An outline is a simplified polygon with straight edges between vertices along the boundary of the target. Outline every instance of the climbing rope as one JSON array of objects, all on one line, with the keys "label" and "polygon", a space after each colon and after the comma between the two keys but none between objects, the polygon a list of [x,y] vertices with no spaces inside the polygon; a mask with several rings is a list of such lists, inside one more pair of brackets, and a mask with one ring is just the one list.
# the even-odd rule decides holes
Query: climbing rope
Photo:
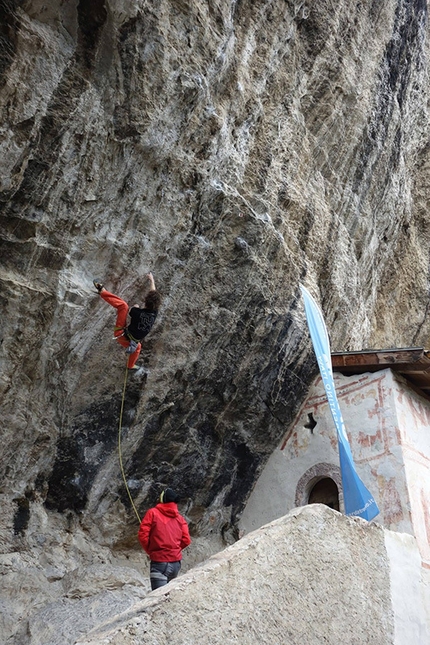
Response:
[{"label": "climbing rope", "polygon": [[120,467],[124,483],[132,506],[140,525],[141,519],[135,505],[130,491],[127,482],[124,470],[122,458],[121,442],[122,424],[125,396],[126,389],[128,368],[127,369],[128,357],[127,358],[123,388],[121,405],[119,422],[118,439],[118,448]]}]

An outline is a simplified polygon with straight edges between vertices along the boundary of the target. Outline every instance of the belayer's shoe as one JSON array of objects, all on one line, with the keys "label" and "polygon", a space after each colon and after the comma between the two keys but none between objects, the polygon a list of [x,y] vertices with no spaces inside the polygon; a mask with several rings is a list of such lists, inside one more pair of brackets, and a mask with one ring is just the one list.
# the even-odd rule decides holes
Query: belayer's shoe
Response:
[{"label": "belayer's shoe", "polygon": [[104,287],[104,285],[100,282],[97,280],[93,280],[93,283],[95,287],[99,294],[101,292]]}]

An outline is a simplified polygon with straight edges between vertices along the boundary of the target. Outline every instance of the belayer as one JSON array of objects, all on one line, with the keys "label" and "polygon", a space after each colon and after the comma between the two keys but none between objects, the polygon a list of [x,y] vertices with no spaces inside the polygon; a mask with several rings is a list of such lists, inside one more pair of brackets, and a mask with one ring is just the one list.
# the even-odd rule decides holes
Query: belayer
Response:
[{"label": "belayer", "polygon": [[138,538],[143,548],[150,558],[150,581],[152,590],[164,586],[178,575],[181,568],[182,552],[191,542],[188,525],[185,519],[179,512],[177,506],[180,498],[172,489],[168,488],[161,493],[158,504],[154,507],[149,509],[141,522],[138,534]]},{"label": "belayer", "polygon": [[[139,369],[135,364],[141,351],[141,341],[150,331],[156,319],[161,302],[161,297],[159,293],[156,289],[154,279],[152,273],[147,273],[150,283],[150,289],[145,298],[142,308],[138,303],[131,307],[122,299],[106,290],[103,284],[96,280],[92,282],[103,300],[112,306],[117,310],[117,314],[116,323],[114,329],[114,336],[118,343],[127,349],[129,355],[127,363],[128,369]],[[127,326],[127,315],[129,314],[131,321]]]}]

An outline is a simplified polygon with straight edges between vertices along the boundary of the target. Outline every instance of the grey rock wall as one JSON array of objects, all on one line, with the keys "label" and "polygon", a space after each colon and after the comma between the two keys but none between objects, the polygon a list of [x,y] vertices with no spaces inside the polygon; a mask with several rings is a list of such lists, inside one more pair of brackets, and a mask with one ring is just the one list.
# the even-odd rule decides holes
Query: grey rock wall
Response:
[{"label": "grey rock wall", "polygon": [[[142,351],[140,374],[129,377],[125,399],[122,444],[126,480],[141,515],[167,482],[181,491],[196,544],[196,559],[208,551],[198,539],[231,542],[237,535],[235,525],[256,477],[295,414],[316,371],[298,289],[301,280],[321,302],[334,349],[426,344],[428,336],[428,121],[427,5],[424,0],[350,1],[195,2],[130,0],[85,2],[5,0],[0,5],[0,238],[1,396],[0,538],[4,554],[18,554],[7,570],[16,573],[27,556],[38,562],[48,548],[50,567],[63,560],[72,569],[91,560],[100,548],[133,550],[137,560],[136,521],[119,469],[116,445],[126,356],[112,340],[113,312],[93,291],[94,276],[132,303],[143,299],[146,272],[152,270],[164,298],[159,318]],[[52,593],[46,577],[42,596]]]}]

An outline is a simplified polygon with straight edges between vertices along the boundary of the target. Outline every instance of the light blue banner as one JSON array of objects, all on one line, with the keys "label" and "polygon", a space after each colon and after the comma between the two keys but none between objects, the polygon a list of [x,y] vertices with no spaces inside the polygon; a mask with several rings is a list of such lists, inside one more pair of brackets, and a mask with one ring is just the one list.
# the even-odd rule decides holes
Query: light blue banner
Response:
[{"label": "light blue banner", "polygon": [[300,285],[301,290],[305,305],[306,314],[309,330],[329,405],[337,433],[345,509],[346,515],[358,516],[369,521],[379,514],[379,509],[374,499],[357,474],[343,420],[336,394],[332,370],[330,344],[326,327],[322,314],[315,301],[306,288]]}]

